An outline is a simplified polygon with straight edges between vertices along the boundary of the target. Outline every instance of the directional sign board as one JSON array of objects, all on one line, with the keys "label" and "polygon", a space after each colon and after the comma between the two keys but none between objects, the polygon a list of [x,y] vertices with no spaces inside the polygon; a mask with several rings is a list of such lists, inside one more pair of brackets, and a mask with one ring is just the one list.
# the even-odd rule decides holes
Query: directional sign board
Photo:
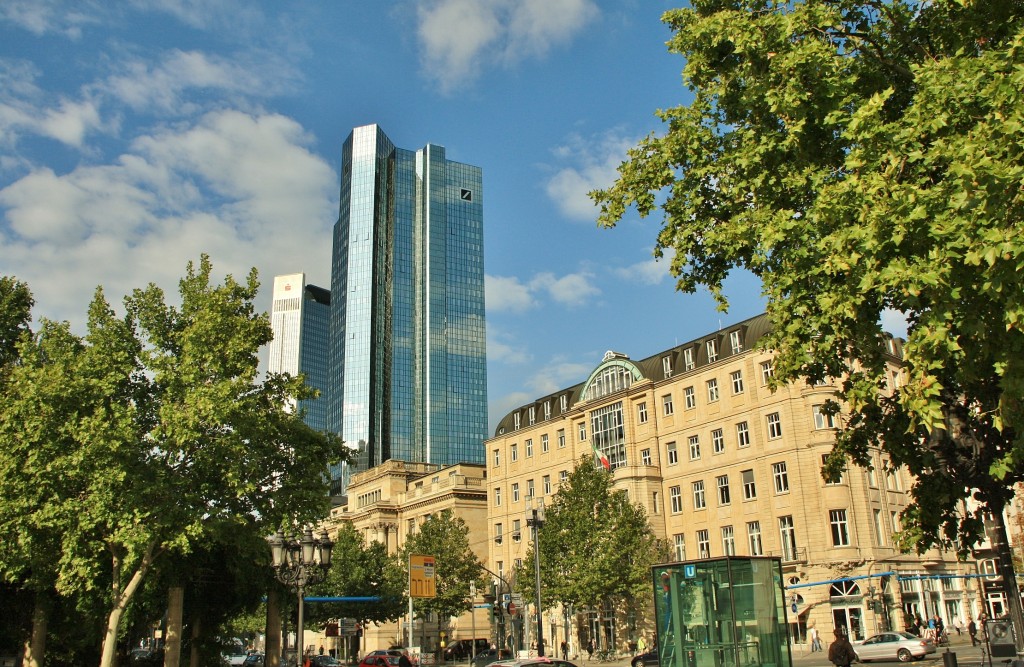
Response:
[{"label": "directional sign board", "polygon": [[435,560],[435,556],[419,555],[412,554],[410,558],[409,568],[410,578],[409,595],[413,598],[436,598]]}]

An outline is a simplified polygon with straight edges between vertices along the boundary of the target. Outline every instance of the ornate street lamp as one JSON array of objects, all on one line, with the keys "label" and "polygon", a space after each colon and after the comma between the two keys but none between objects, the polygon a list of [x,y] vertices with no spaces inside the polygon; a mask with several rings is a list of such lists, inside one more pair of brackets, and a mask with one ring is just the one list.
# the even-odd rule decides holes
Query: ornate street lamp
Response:
[{"label": "ornate street lamp", "polygon": [[528,526],[532,527],[533,535],[535,579],[537,638],[538,657],[545,657],[545,651],[543,637],[543,620],[541,602],[541,578],[539,548],[539,529],[545,522],[543,497],[535,500],[527,498],[527,516],[526,521]]},{"label": "ornate street lamp", "polygon": [[271,550],[272,562],[276,577],[282,583],[296,589],[298,598],[296,667],[302,667],[304,646],[304,591],[306,586],[321,582],[325,577],[331,563],[331,553],[334,545],[325,529],[318,537],[314,537],[312,530],[308,525],[300,538],[290,533],[286,535],[279,531],[267,538]]}]

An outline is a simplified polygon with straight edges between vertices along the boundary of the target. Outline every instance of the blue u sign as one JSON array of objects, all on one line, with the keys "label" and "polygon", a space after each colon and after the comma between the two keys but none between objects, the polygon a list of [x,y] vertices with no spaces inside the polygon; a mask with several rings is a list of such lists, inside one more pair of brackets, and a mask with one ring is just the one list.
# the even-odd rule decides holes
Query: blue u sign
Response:
[{"label": "blue u sign", "polygon": [[684,578],[694,578],[696,575],[696,568],[695,564],[685,564],[684,567]]}]

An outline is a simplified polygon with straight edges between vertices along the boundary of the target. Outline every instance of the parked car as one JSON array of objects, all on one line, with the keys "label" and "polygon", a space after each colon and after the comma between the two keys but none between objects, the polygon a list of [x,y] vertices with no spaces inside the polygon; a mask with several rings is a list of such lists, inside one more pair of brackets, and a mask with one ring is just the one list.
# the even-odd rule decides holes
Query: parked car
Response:
[{"label": "parked car", "polygon": [[343,664],[334,657],[326,654],[319,654],[311,657],[310,660],[312,667],[336,667]]},{"label": "parked car", "polygon": [[507,649],[497,649],[489,648],[482,652],[478,652],[473,662],[473,667],[486,667],[499,660],[507,660],[512,658],[512,652]]},{"label": "parked car", "polygon": [[853,648],[861,662],[868,662],[874,660],[898,660],[907,663],[913,659],[919,660],[932,653],[936,652],[935,640],[920,637],[904,632],[884,632],[872,636],[862,641],[853,642]]},{"label": "parked car", "polygon": [[[359,663],[359,667],[398,667],[401,652],[397,651],[387,651],[385,652],[372,652],[366,655]],[[396,652],[398,655],[391,654]]]},{"label": "parked car", "polygon": [[488,638],[478,638],[474,639],[463,639],[453,640],[444,650],[444,659],[449,661],[466,659],[474,655],[473,645],[476,644],[475,650],[475,654],[480,654],[488,650],[490,645]]},{"label": "parked car", "polygon": [[657,649],[653,649],[651,650],[633,657],[631,663],[631,667],[659,667],[659,658]]},{"label": "parked car", "polygon": [[265,656],[261,653],[252,653],[246,657],[242,667],[265,667]]},{"label": "parked car", "polygon": [[573,663],[568,661],[557,659],[552,659],[545,656],[524,659],[508,660],[503,660],[492,663],[490,667],[578,667]]}]

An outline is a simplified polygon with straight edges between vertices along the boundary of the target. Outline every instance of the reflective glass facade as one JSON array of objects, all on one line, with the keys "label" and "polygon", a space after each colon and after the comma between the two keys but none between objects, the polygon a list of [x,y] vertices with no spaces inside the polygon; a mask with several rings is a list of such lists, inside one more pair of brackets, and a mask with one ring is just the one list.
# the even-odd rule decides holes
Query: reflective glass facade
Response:
[{"label": "reflective glass facade", "polygon": [[[434,463],[483,462],[486,431],[486,378],[482,217],[482,176],[480,168],[447,160],[443,146],[429,145],[416,151],[397,148],[377,126],[356,127],[343,146],[340,210],[334,233],[332,260],[332,326],[331,375],[337,390],[331,395],[330,424],[357,453],[356,469],[365,470],[390,459]],[[346,488],[349,470],[332,470],[335,494]]]},{"label": "reflective glass facade", "polygon": [[316,286],[305,284],[304,273],[275,276],[271,315],[271,323],[274,336],[269,349],[268,371],[278,373],[303,374],[307,384],[320,392],[320,398],[301,401],[298,407],[303,413],[304,421],[317,430],[326,431],[329,425],[327,392],[329,373],[329,335],[330,291]]}]

